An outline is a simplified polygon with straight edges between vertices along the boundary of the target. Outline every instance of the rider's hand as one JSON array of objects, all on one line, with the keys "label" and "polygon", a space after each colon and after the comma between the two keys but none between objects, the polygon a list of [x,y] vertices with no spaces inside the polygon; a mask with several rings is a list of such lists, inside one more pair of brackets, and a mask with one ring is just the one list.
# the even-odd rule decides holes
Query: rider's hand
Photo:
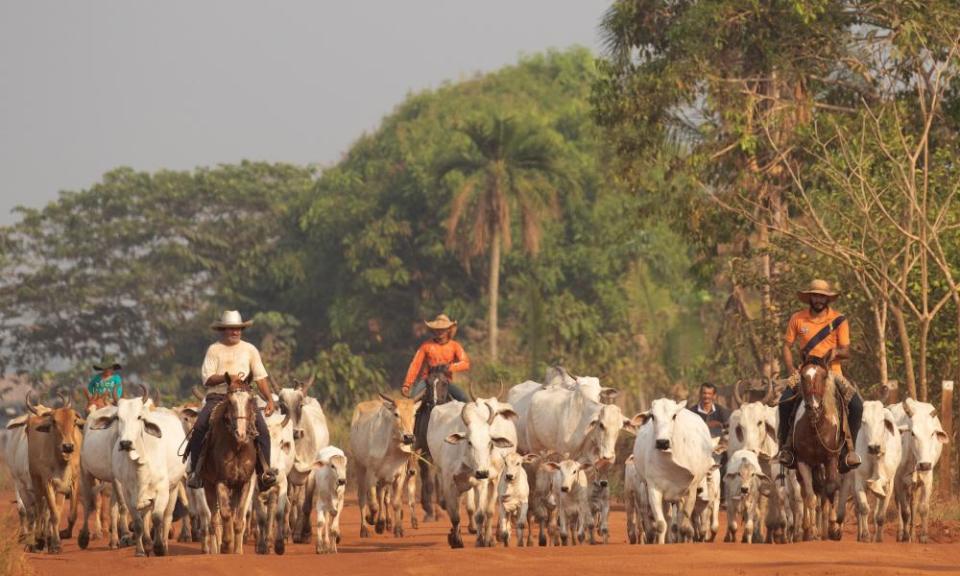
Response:
[{"label": "rider's hand", "polygon": [[402,396],[407,397],[409,397],[410,393],[410,388],[405,386],[401,388],[401,392]]},{"label": "rider's hand", "polygon": [[271,397],[271,399],[269,399],[265,408],[264,409],[264,417],[268,417],[274,413],[275,409],[275,404]]}]

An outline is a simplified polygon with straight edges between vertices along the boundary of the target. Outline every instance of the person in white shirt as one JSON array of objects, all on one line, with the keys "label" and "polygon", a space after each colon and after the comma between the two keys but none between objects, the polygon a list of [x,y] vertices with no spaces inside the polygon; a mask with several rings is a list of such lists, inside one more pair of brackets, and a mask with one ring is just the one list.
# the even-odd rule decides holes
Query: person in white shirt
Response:
[{"label": "person in white shirt", "polygon": [[202,488],[199,468],[202,464],[199,459],[209,427],[209,421],[212,409],[224,399],[227,393],[226,374],[252,380],[267,404],[263,412],[257,411],[256,416],[257,439],[256,444],[262,458],[258,457],[256,462],[258,478],[261,489],[266,489],[276,482],[276,470],[263,468],[260,462],[270,462],[270,439],[264,416],[269,416],[275,411],[275,407],[268,381],[268,376],[257,348],[248,342],[242,340],[242,331],[252,325],[252,321],[244,321],[238,311],[225,311],[218,322],[211,325],[212,329],[222,332],[220,340],[210,345],[206,353],[201,370],[203,383],[208,392],[190,436],[185,458],[189,455],[192,469],[187,483],[190,488]]}]

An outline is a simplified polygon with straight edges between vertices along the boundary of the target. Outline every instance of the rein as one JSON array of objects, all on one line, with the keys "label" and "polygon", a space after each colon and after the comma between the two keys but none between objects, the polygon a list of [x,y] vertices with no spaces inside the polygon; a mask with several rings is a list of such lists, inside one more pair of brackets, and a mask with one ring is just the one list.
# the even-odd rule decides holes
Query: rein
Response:
[{"label": "rein", "polygon": [[[836,436],[837,449],[830,448],[823,436],[820,426],[823,416],[824,406],[822,402],[820,408],[814,408],[808,405],[801,382],[801,394],[803,397],[804,406],[809,414],[809,418],[810,425],[819,444],[822,449],[832,456],[840,455],[842,448],[840,425],[838,421]],[[827,380],[830,376],[828,372],[822,383],[813,383],[808,395],[818,396],[822,399],[826,396]],[[838,412],[837,416],[839,421],[841,407],[837,406]],[[833,389],[833,394],[837,393],[837,389]],[[796,428],[794,425],[794,435],[796,435]]]}]

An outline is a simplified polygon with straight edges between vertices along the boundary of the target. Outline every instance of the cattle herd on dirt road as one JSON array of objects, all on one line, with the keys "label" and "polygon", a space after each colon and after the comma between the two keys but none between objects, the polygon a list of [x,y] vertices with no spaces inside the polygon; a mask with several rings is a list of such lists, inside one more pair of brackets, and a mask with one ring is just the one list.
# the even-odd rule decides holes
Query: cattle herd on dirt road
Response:
[{"label": "cattle herd on dirt road", "polygon": [[[360,537],[404,537],[406,524],[417,529],[416,504],[423,506],[432,521],[439,507],[450,521],[449,546],[463,547],[463,520],[478,546],[532,546],[561,545],[609,542],[610,480],[622,478],[628,540],[631,544],[712,541],[719,537],[721,497],[726,509],[725,542],[784,542],[825,538],[823,518],[813,520],[805,532],[798,476],[777,464],[777,412],[770,393],[758,401],[739,401],[724,437],[712,438],[704,421],[682,403],[664,397],[653,401],[649,409],[627,418],[615,402],[618,393],[591,377],[576,377],[559,368],[549,370],[544,383],[526,381],[494,396],[437,405],[430,415],[425,451],[417,450],[413,424],[419,400],[381,395],[355,407],[346,452],[332,445],[321,403],[308,394],[312,381],[273,391],[281,410],[267,419],[272,447],[270,466],[278,470],[278,483],[261,493],[251,475],[235,483],[204,480],[204,489],[187,489],[181,449],[199,411],[196,403],[163,408],[142,389],[137,398],[88,397],[84,410],[62,395],[48,407],[27,396],[28,413],[9,422],[2,436],[3,456],[14,481],[23,545],[34,551],[61,552],[61,540],[72,537],[82,503],[78,545],[86,549],[92,539],[106,539],[110,548],[133,546],[137,555],[165,555],[177,521],[180,540],[199,540],[204,553],[243,552],[243,543],[252,536],[256,552],[283,554],[287,543],[315,542],[317,553],[336,553],[349,470],[361,511]],[[842,502],[852,501],[859,541],[881,541],[888,506],[897,506],[898,540],[926,542],[933,472],[947,439],[933,405],[909,399],[891,406],[867,401],[856,448],[864,464],[843,477]],[[225,401],[238,419],[263,401],[247,392],[230,393]],[[615,449],[619,435],[634,434],[633,452],[618,467]],[[436,490],[417,490],[426,483]]]}]

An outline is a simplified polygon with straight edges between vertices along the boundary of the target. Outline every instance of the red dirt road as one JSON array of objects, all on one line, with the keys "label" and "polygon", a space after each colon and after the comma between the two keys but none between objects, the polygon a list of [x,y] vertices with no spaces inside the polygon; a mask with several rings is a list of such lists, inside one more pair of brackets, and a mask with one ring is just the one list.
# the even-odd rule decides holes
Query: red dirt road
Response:
[{"label": "red dirt road", "polygon": [[[832,574],[876,576],[890,574],[960,574],[960,547],[957,526],[931,526],[931,538],[939,542],[926,545],[896,543],[890,531],[886,544],[856,544],[848,525],[843,542],[819,542],[787,545],[699,544],[656,546],[631,546],[626,543],[624,513],[611,511],[611,544],[604,546],[582,546],[567,548],[512,548],[471,549],[472,537],[464,533],[467,548],[453,551],[446,546],[447,521],[430,523],[415,531],[408,527],[405,539],[380,534],[364,540],[359,539],[359,515],[355,502],[349,502],[341,525],[344,532],[339,555],[316,556],[313,545],[288,545],[285,556],[258,556],[249,542],[243,556],[203,556],[197,544],[172,544],[170,557],[134,558],[132,548],[110,551],[103,540],[92,542],[88,551],[79,551],[75,538],[64,542],[62,555],[29,554],[30,565],[41,576],[100,576],[134,573],[138,576],[205,575],[271,575],[298,576],[312,573],[360,575],[464,576],[475,574],[665,574],[689,576],[729,574],[748,575]],[[10,494],[2,494],[2,513],[10,513]]]}]

